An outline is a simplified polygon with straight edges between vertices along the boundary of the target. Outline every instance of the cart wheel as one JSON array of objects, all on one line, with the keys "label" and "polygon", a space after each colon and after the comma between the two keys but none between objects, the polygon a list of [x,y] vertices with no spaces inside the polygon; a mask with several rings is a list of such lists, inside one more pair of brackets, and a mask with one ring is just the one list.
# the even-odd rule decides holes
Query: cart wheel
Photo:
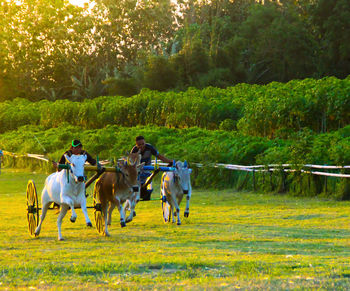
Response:
[{"label": "cart wheel", "polygon": [[28,228],[29,232],[32,237],[35,237],[35,230],[39,223],[39,211],[37,193],[35,185],[33,180],[29,180],[27,186],[26,192],[27,206],[27,214]]},{"label": "cart wheel", "polygon": [[161,199],[163,215],[163,219],[165,223],[170,222],[171,218],[171,206],[167,200],[162,197],[161,198],[163,199]]},{"label": "cart wheel", "polygon": [[100,187],[97,180],[94,187],[93,198],[94,215],[96,228],[99,234],[103,235],[105,231],[104,214],[103,216],[102,209],[102,205],[100,199],[99,189]]}]

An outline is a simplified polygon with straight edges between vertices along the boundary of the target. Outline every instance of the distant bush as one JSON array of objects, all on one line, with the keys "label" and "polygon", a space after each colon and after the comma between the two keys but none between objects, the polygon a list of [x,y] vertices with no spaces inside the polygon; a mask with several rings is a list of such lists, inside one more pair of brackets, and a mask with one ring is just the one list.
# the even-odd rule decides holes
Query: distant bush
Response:
[{"label": "distant bush", "polygon": [[86,129],[92,129],[103,128],[108,125],[115,125],[129,127],[151,125],[163,126],[173,128],[182,128],[197,127],[214,130],[218,129],[230,131],[238,129],[242,134],[274,138],[278,137],[288,139],[295,133],[307,127],[316,133],[330,132],[350,124],[350,77],[343,80],[332,77],[328,77],[320,80],[309,79],[301,80],[294,80],[287,83],[281,83],[273,82],[267,85],[255,85],[241,84],[225,89],[210,87],[200,90],[193,87],[184,92],[160,92],[144,89],[137,95],[127,98],[118,96],[100,97],[79,102],[64,100],[52,102],[46,100],[34,103],[18,98],[12,101],[0,103],[0,133],[19,128],[24,125],[40,125],[47,129],[53,127],[59,127],[63,122]]}]

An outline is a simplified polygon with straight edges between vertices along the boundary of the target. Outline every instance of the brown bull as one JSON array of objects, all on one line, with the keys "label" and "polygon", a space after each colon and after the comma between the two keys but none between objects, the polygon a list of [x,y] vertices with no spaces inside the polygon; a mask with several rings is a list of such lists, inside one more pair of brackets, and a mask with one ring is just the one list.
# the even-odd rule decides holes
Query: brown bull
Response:
[{"label": "brown bull", "polygon": [[[111,216],[114,209],[116,206],[118,208],[120,215],[120,223],[122,227],[126,227],[125,214],[122,204],[128,200],[135,200],[135,198],[139,193],[138,170],[144,165],[139,163],[139,154],[130,154],[126,162],[118,163],[118,170],[116,173],[110,172],[105,172],[96,183],[96,190],[98,193],[100,198],[105,225],[105,235],[109,237],[108,227],[111,223]],[[131,213],[135,210],[131,209]]]}]

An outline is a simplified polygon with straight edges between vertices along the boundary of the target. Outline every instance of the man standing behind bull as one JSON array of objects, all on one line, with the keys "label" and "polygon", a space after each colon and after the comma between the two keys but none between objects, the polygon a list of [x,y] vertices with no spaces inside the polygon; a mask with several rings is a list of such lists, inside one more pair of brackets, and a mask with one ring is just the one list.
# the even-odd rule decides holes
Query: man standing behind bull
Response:
[{"label": "man standing behind bull", "polygon": [[66,151],[61,157],[58,163],[54,162],[53,163],[54,167],[58,168],[58,164],[64,164],[66,163],[66,159],[65,156],[66,154],[69,158],[70,157],[74,154],[75,155],[84,155],[84,153],[87,157],[87,162],[88,162],[92,165],[96,165],[96,160],[92,158],[92,157],[89,153],[82,149],[83,146],[79,140],[73,140],[71,145],[70,150]]},{"label": "man standing behind bull", "polygon": [[[136,145],[132,148],[131,153],[135,153],[139,152],[141,155],[141,163],[145,162],[145,165],[151,165],[152,157],[152,155],[156,157],[162,161],[166,163],[172,164],[172,160],[171,160],[160,154],[159,153],[155,147],[154,147],[150,144],[146,143],[145,138],[142,136],[137,136],[136,139]],[[151,194],[153,192],[152,183],[148,184],[147,188],[143,187],[141,187],[145,184],[148,177],[152,175],[150,171],[144,171],[140,173],[141,191],[140,195],[143,200],[150,200]]]}]

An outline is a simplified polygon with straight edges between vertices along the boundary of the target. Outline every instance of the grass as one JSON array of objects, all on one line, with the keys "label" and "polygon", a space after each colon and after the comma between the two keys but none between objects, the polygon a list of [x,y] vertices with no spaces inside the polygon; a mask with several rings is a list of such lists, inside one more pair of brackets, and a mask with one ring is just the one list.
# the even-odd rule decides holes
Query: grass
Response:
[{"label": "grass", "polygon": [[[193,190],[189,218],[183,218],[184,202],[180,205],[183,225],[163,224],[160,201],[139,202],[136,209],[137,217],[124,228],[120,228],[118,212],[113,212],[113,222],[110,228],[111,237],[100,237],[95,229],[87,228],[81,210],[77,211],[78,219],[73,225],[69,220],[69,214],[64,218],[62,232],[66,240],[62,242],[57,241],[56,213],[50,210],[46,218],[39,238],[30,238],[27,229],[25,192],[27,181],[32,178],[36,183],[39,197],[46,175],[8,170],[1,170],[0,179],[0,289],[159,289],[211,289],[262,289],[266,290],[295,289],[306,289],[345,290],[350,288],[350,225],[349,202],[341,202],[256,193],[238,193],[231,190],[220,191],[212,190]],[[93,210],[89,208],[89,217],[93,221]],[[89,196],[87,205],[92,205],[92,200]],[[153,199],[159,195],[156,188]]]}]

